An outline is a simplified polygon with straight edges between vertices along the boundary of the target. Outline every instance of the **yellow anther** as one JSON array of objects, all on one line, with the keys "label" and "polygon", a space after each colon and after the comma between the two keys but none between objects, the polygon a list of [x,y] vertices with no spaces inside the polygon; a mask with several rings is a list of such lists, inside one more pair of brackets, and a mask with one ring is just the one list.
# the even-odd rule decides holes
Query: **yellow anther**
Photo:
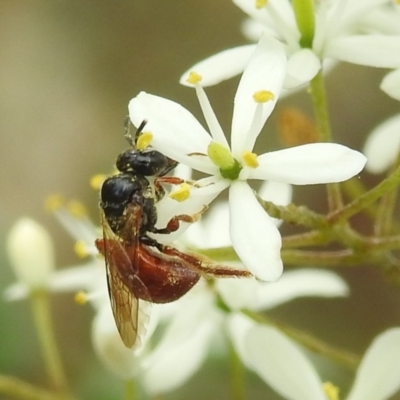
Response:
[{"label": "yellow anther", "polygon": [[323,383],[323,389],[329,400],[339,400],[339,388],[334,385],[330,382],[327,382]]},{"label": "yellow anther", "polygon": [[56,211],[65,206],[65,200],[61,195],[57,195],[55,194],[48,197],[45,202],[45,207],[48,211],[52,212]]},{"label": "yellow anther", "polygon": [[87,257],[89,255],[86,244],[82,241],[77,241],[74,246],[74,252],[79,256],[77,257],[83,258]]},{"label": "yellow anther", "polygon": [[187,82],[194,85],[199,83],[202,80],[202,76],[199,74],[193,71],[191,71],[187,80]]},{"label": "yellow anther", "polygon": [[267,2],[267,0],[256,0],[255,3],[256,8],[259,9],[260,9],[266,6]]},{"label": "yellow anther", "polygon": [[74,297],[75,302],[81,305],[83,305],[87,303],[88,299],[87,293],[83,291],[79,291],[81,292],[76,293]]},{"label": "yellow anther", "polygon": [[275,97],[273,93],[269,91],[265,90],[260,90],[262,91],[258,91],[253,94],[253,98],[256,103],[265,103],[271,100],[274,100]]},{"label": "yellow anther", "polygon": [[90,180],[90,185],[92,189],[96,190],[100,190],[101,187],[106,178],[106,175],[102,174],[98,174],[93,176],[92,176]]},{"label": "yellow anther", "polygon": [[68,204],[68,211],[74,216],[78,218],[81,218],[87,216],[87,214],[85,206],[80,202],[76,200],[71,200]]},{"label": "yellow anther", "polygon": [[222,169],[228,169],[234,167],[235,161],[229,149],[224,146],[220,144],[215,142],[211,142],[208,147],[207,153],[211,161],[217,166]]},{"label": "yellow anther", "polygon": [[171,193],[170,193],[169,197],[179,202],[182,202],[186,200],[190,197],[190,193],[191,185],[190,185],[187,183],[182,183],[176,190]]},{"label": "yellow anther", "polygon": [[242,154],[242,158],[246,166],[250,167],[251,168],[257,168],[259,165],[257,157],[257,154],[253,153],[249,151],[244,151]]},{"label": "yellow anther", "polygon": [[143,132],[138,138],[137,142],[136,143],[136,148],[139,150],[143,150],[147,148],[151,143],[153,141],[153,137],[152,133],[148,132]]}]

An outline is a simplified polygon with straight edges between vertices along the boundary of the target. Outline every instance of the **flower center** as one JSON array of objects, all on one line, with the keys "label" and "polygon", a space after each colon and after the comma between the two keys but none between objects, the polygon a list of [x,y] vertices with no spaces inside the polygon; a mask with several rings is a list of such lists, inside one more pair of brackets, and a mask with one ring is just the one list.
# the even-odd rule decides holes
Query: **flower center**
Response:
[{"label": "flower center", "polygon": [[224,146],[220,144],[215,142],[211,142],[208,148],[207,152],[210,159],[215,165],[219,167],[220,171],[222,177],[226,179],[233,180],[238,179],[240,172],[242,168],[241,164],[233,157],[229,149]]},{"label": "flower center", "polygon": [[330,382],[327,382],[323,383],[323,389],[329,400],[339,400],[339,388],[335,386]]}]

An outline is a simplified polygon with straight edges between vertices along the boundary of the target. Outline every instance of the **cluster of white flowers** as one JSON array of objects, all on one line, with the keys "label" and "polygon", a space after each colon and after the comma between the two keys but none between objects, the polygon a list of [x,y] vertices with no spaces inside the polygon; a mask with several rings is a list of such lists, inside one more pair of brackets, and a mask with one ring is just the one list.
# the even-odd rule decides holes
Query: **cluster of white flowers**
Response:
[{"label": "cluster of white flowers", "polygon": [[[286,0],[233,0],[235,4],[251,17],[243,25],[244,34],[258,43],[226,50],[191,67],[181,78],[181,83],[195,89],[208,129],[204,128],[188,110],[176,102],[143,91],[129,102],[129,116],[135,126],[146,120],[146,130],[152,133],[152,147],[181,164],[208,175],[189,187],[183,200],[173,193],[158,204],[159,223],[162,227],[173,215],[198,212],[213,202],[223,190],[228,189],[230,201],[214,205],[202,220],[178,238],[180,245],[198,248],[233,246],[241,262],[255,277],[250,279],[220,279],[212,285],[202,281],[178,302],[165,305],[151,305],[141,300],[139,320],[145,320],[151,306],[150,320],[140,348],[128,349],[122,343],[110,308],[103,260],[98,258],[94,242],[100,232],[82,213],[78,216],[61,206],[55,208],[55,215],[90,257],[86,264],[55,271],[50,238],[44,230],[28,219],[21,220],[9,235],[9,252],[19,280],[4,293],[8,300],[24,299],[31,290],[41,287],[54,291],[84,291],[95,310],[92,334],[95,350],[106,366],[122,379],[139,378],[146,391],[154,395],[174,390],[190,378],[200,367],[207,355],[212,342],[222,335],[230,342],[244,365],[254,372],[285,399],[327,400],[335,398],[323,384],[303,352],[278,329],[256,322],[245,315],[242,310],[263,311],[302,296],[338,297],[349,295],[346,283],[332,272],[306,269],[287,272],[282,276],[283,266],[280,254],[282,241],[278,228],[279,222],[269,216],[256,197],[286,206],[291,200],[291,185],[309,185],[341,182],[357,175],[365,166],[372,172],[381,173],[397,160],[400,148],[400,116],[393,117],[376,129],[367,140],[363,154],[337,143],[313,143],[257,155],[253,151],[257,139],[281,95],[311,81],[331,59],[393,70],[383,80],[381,89],[400,101],[400,7],[388,0],[323,0],[317,3],[310,30],[305,28],[294,8],[298,2]],[[400,388],[400,329],[393,328],[378,336],[363,358],[348,400],[387,399]],[[234,100],[230,145],[203,87],[216,84],[242,72]],[[261,189],[256,193],[250,180],[262,181]]]}]

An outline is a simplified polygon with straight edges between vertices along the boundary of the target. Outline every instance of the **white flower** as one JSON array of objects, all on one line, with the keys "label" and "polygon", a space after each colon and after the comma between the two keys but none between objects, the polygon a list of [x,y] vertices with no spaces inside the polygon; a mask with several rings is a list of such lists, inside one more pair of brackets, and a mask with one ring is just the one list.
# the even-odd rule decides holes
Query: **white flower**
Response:
[{"label": "white flower", "polygon": [[[51,247],[51,254],[52,266],[50,270],[47,274],[47,286],[50,291],[60,292],[75,291],[83,290],[93,294],[93,301],[95,304],[98,299],[107,295],[107,287],[106,283],[104,262],[97,255],[98,253],[93,243],[98,236],[98,230],[83,212],[82,206],[75,202],[72,202],[68,210],[61,202],[59,197],[51,199],[52,204],[52,210],[65,229],[77,240],[78,246],[85,255],[91,256],[89,260],[83,264],[72,266],[59,270],[54,270],[53,250]],[[22,279],[5,290],[5,298],[8,300],[19,300],[26,297],[29,292],[29,285]],[[36,244],[34,250],[39,253],[43,246]],[[34,260],[35,258],[32,254],[29,259]],[[49,237],[46,242],[51,240]]]},{"label": "white flower", "polygon": [[[257,40],[263,32],[281,41],[289,57],[287,76],[285,83],[285,88],[292,88],[310,81],[320,70],[322,62],[328,59],[333,59],[363,65],[384,68],[398,68],[400,64],[400,37],[399,32],[388,29],[389,24],[381,23],[384,7],[389,0],[370,0],[366,1],[352,0],[322,1],[315,5],[315,31],[311,47],[301,46],[301,34],[297,25],[293,8],[289,0],[267,0],[265,7],[257,9],[255,0],[234,0],[234,3],[253,19],[244,25],[245,34],[252,39]],[[203,76],[203,86],[213,85],[239,74],[244,68],[255,46],[248,45],[226,50],[207,59],[191,67],[182,77],[180,82],[185,85],[190,71],[195,71]],[[384,11],[390,15],[391,26],[395,26],[394,18],[398,17],[394,10]]]},{"label": "white flower", "polygon": [[395,115],[377,126],[369,135],[366,141],[363,152],[366,156],[368,160],[365,168],[372,173],[378,174],[383,172],[395,163],[399,156],[400,146],[400,115]]},{"label": "white flower", "polygon": [[[244,344],[241,348],[247,361],[247,366],[252,369],[271,387],[285,399],[290,400],[328,400],[329,398],[323,389],[323,385],[316,371],[300,349],[277,329],[249,323],[244,333]],[[400,389],[400,328],[392,328],[377,337],[366,352],[359,367],[354,384],[346,400],[387,400]]]},{"label": "white flower", "polygon": [[[287,272],[279,282],[272,284],[258,282],[254,279],[220,279],[215,282],[215,287],[202,280],[186,295],[174,303],[159,305],[153,304],[149,330],[143,347],[134,353],[123,346],[116,328],[110,311],[97,315],[93,327],[93,335],[96,351],[106,366],[123,379],[135,377],[149,394],[154,395],[170,392],[183,384],[198,371],[208,355],[222,341],[231,340],[239,354],[242,355],[243,337],[240,333],[245,331],[247,325],[242,323],[246,318],[235,312],[231,315],[218,307],[218,296],[234,311],[245,308],[256,310],[266,310],[301,296],[322,296],[327,297],[344,296],[348,295],[348,287],[341,278],[329,271],[304,270]],[[197,247],[206,247],[211,235],[218,231],[219,245],[229,244],[227,204],[226,203],[212,209],[200,222],[191,227],[179,241],[196,243]],[[261,193],[265,195],[272,191],[273,197],[266,197],[285,204],[289,199],[287,186],[279,188],[274,184],[269,184],[270,188],[262,188]],[[234,330],[230,329],[231,323],[238,315],[242,322]],[[152,334],[156,328],[156,336]]]},{"label": "white flower", "polygon": [[282,262],[280,258],[281,237],[275,225],[256,199],[251,188],[247,183],[247,179],[267,180],[299,185],[338,182],[348,179],[360,172],[366,161],[363,155],[344,146],[330,143],[315,143],[263,154],[258,156],[251,151],[265,122],[271,113],[279,96],[285,75],[286,57],[282,48],[274,39],[262,37],[244,72],[235,95],[230,147],[202,87],[194,80],[197,95],[210,131],[211,135],[201,126],[190,112],[178,104],[169,100],[142,92],[129,103],[129,113],[133,124],[137,126],[142,120],[147,120],[146,129],[152,132],[154,140],[152,146],[169,157],[211,176],[197,182],[202,188],[193,190],[189,203],[198,201],[199,209],[213,199],[223,190],[229,187],[230,227],[230,235],[233,246],[245,266],[257,277],[262,280],[271,281],[278,279],[282,272]]},{"label": "white flower", "polygon": [[7,249],[9,258],[19,281],[25,288],[26,293],[32,290],[46,288],[55,265],[54,250],[50,235],[43,227],[30,218],[21,218],[13,227],[10,232],[7,239]]}]

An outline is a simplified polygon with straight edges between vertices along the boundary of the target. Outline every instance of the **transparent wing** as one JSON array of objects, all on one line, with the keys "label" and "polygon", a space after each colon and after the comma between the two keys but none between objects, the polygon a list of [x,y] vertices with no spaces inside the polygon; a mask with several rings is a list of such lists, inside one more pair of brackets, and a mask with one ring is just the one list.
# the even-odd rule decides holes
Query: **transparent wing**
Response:
[{"label": "transparent wing", "polygon": [[[119,238],[113,233],[106,220],[102,211],[101,213],[103,229],[103,248],[101,252],[104,254],[106,266],[108,290],[112,309],[116,325],[122,340],[126,347],[131,348],[136,347],[140,345],[140,340],[138,340],[138,317],[139,301],[131,290],[125,285],[120,276],[119,269],[132,268],[132,262],[125,250],[123,244]],[[144,334],[144,329],[142,329],[141,333]]]}]

